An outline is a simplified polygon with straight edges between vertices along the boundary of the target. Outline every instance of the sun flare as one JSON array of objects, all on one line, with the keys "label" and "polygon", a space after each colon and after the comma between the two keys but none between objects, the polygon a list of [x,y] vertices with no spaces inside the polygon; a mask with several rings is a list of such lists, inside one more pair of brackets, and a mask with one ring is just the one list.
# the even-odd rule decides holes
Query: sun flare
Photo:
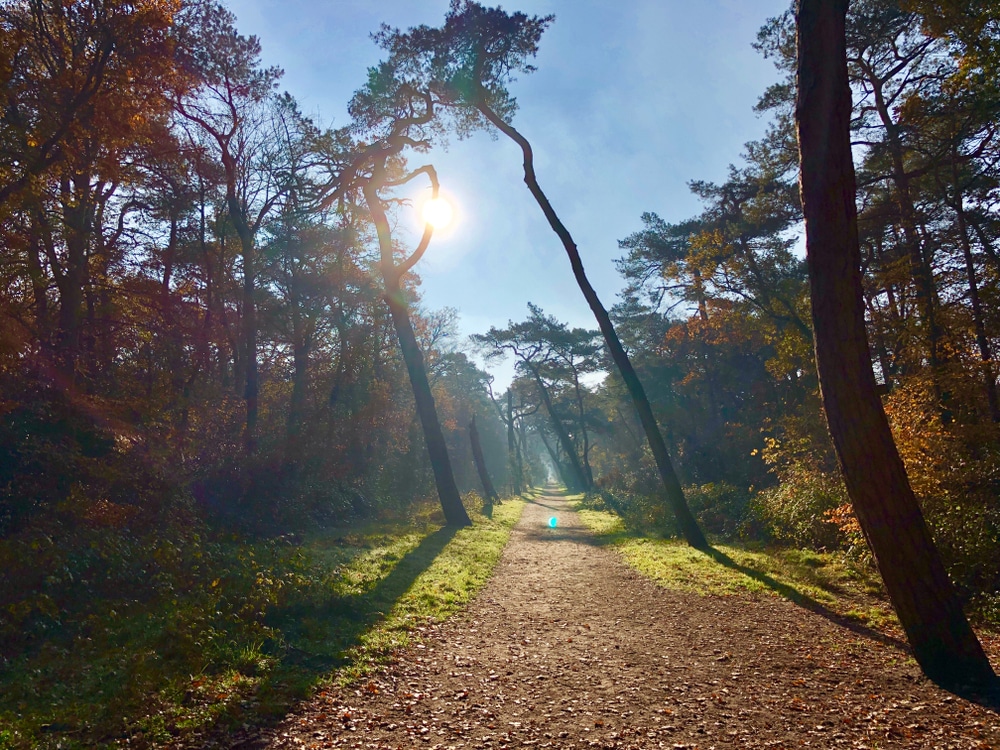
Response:
[{"label": "sun flare", "polygon": [[442,229],[448,226],[452,221],[454,214],[453,208],[449,201],[443,198],[439,197],[427,201],[423,204],[422,211],[422,215],[425,222],[436,229]]}]

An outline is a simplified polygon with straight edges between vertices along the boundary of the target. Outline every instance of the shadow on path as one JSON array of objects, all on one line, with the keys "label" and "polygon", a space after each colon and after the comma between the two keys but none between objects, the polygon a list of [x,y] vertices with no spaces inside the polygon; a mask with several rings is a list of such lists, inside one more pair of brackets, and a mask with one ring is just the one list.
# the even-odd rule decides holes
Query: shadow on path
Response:
[{"label": "shadow on path", "polygon": [[[784,584],[765,573],[738,563],[720,550],[711,548],[706,554],[721,565],[741,573],[763,584],[788,600],[805,609],[826,619],[834,624],[858,635],[875,641],[912,656],[912,651],[906,642],[875,630],[837,613],[791,586]],[[938,684],[939,687],[980,706],[996,711],[1000,711],[1000,677],[994,686],[986,690],[971,688],[956,688]]]},{"label": "shadow on path", "polygon": [[863,625],[849,618],[842,616],[790,585],[782,583],[763,572],[738,563],[719,549],[710,548],[706,554],[719,564],[742,574],[761,583],[795,604],[859,635],[903,651],[909,652],[909,647],[905,642]]}]

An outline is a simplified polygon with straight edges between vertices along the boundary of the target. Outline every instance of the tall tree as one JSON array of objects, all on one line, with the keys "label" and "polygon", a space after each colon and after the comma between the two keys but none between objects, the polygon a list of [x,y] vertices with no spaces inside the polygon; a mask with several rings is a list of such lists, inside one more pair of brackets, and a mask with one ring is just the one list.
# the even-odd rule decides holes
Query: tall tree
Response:
[{"label": "tall tree", "polygon": [[[382,259],[381,267],[385,289],[385,299],[391,314],[409,376],[441,504],[448,524],[452,526],[466,526],[471,524],[458,490],[427,375],[423,356],[414,333],[402,284],[404,275],[423,255],[430,241],[433,229],[429,223],[417,248],[397,266],[393,258],[394,249],[389,220],[379,192],[386,184],[404,182],[416,175],[412,175],[393,181],[387,171],[387,156],[381,156],[376,159],[370,178],[364,182],[363,194],[377,232]],[[438,184],[433,168],[422,168],[432,180],[433,197],[437,198]]]},{"label": "tall tree", "polygon": [[210,0],[201,0],[189,9],[184,34],[180,35],[178,55],[186,69],[194,73],[194,91],[178,90],[175,96],[175,105],[182,116],[201,127],[216,145],[225,176],[225,204],[241,248],[243,289],[241,327],[242,362],[244,370],[244,396],[246,408],[244,443],[249,451],[256,450],[260,387],[259,383],[257,293],[258,260],[257,235],[264,222],[278,205],[289,186],[288,179],[292,174],[280,138],[273,138],[281,109],[289,105],[273,96],[273,90],[282,74],[281,69],[262,67],[260,60],[261,49],[258,38],[241,36],[235,29],[235,16],[224,7]]},{"label": "tall tree", "polygon": [[564,474],[567,486],[573,491],[586,491],[592,488],[576,445],[564,423],[563,415],[557,408],[552,395],[553,386],[545,381],[560,362],[558,337],[560,325],[553,319],[545,316],[539,308],[529,303],[530,316],[528,320],[518,323],[510,322],[505,330],[492,327],[487,333],[472,335],[472,340],[487,350],[487,358],[501,357],[508,353],[514,356],[518,370],[532,379],[536,385],[539,399],[550,419],[551,427],[568,462],[568,467]]},{"label": "tall tree", "polygon": [[427,374],[424,359],[411,322],[404,281],[406,275],[423,256],[433,235],[433,225],[427,223],[417,247],[398,263],[385,201],[379,191],[400,187],[423,175],[429,178],[433,199],[438,197],[439,186],[436,171],[429,165],[407,172],[403,155],[409,148],[420,152],[428,147],[427,132],[436,122],[435,100],[431,93],[401,80],[391,62],[369,70],[369,82],[351,98],[350,109],[358,130],[374,142],[342,167],[331,199],[341,199],[352,191],[360,191],[376,230],[380,254],[379,268],[383,279],[385,300],[390,311],[410,380],[440,500],[448,525],[465,526],[471,522],[461,500]]},{"label": "tall tree", "polygon": [[469,424],[469,433],[470,441],[474,462],[483,488],[486,501],[491,504],[499,499],[498,495],[489,474],[482,448],[479,432],[476,423],[475,415],[474,414]]},{"label": "tall tree", "polygon": [[453,0],[441,29],[417,27],[406,33],[384,27],[376,38],[398,62],[399,69],[410,76],[425,77],[442,100],[458,108],[457,122],[460,133],[479,127],[494,127],[517,144],[523,155],[524,181],[567,253],[574,276],[597,321],[610,355],[625,383],[643,427],[663,485],[666,497],[686,541],[696,548],[708,548],[708,543],[689,508],[672,462],[643,386],[618,336],[608,313],[586,275],[576,243],[540,187],[535,173],[532,148],[528,140],[510,124],[517,103],[506,88],[515,73],[533,71],[527,60],[536,54],[540,37],[554,16],[530,17],[522,13],[508,14],[500,8],[487,8],[471,0]]},{"label": "tall tree", "polygon": [[848,79],[845,23],[848,0],[799,0],[797,11],[798,49],[798,96],[796,114],[800,148],[802,205],[804,209],[817,365],[830,430],[855,511],[874,554],[892,602],[922,668],[929,677],[948,687],[994,687],[997,677],[965,617],[914,496],[878,396],[865,327],[850,126],[852,109]]}]

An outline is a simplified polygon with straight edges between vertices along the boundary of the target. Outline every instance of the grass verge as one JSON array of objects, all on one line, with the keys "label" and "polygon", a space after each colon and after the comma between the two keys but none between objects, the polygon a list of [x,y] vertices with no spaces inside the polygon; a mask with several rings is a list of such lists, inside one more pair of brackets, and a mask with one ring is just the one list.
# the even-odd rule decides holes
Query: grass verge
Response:
[{"label": "grass verge", "polygon": [[[301,541],[251,542],[235,538],[207,541],[193,534],[181,542],[125,539],[103,568],[90,556],[85,563],[68,558],[64,567],[72,581],[58,585],[47,579],[0,615],[18,616],[28,636],[7,639],[5,656],[0,656],[0,748],[13,748],[154,747],[229,726],[255,725],[279,716],[318,686],[353,681],[378,669],[428,623],[443,620],[464,605],[488,579],[524,506],[520,500],[493,507],[492,518],[476,515],[475,526],[457,531],[430,524],[422,527],[381,525],[327,532]],[[97,585],[94,569],[118,585]]]},{"label": "grass verge", "polygon": [[780,596],[811,609],[823,610],[877,629],[893,628],[896,622],[876,573],[847,565],[841,555],[794,549],[766,548],[754,549],[732,544],[715,544],[710,552],[699,551],[679,540],[644,537],[628,529],[622,519],[613,512],[583,508],[582,497],[572,498],[582,520],[595,534],[601,543],[616,550],[631,567],[666,588],[704,595],[722,595],[748,594]]}]

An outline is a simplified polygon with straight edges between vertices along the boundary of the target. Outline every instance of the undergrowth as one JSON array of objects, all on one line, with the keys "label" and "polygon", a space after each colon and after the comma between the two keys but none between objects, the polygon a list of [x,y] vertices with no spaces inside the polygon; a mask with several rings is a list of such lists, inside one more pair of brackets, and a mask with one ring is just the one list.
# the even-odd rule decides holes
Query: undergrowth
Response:
[{"label": "undergrowth", "polygon": [[456,531],[432,522],[382,523],[321,532],[309,537],[265,540],[213,536],[187,522],[139,536],[120,529],[74,529],[70,538],[60,538],[51,529],[0,541],[3,593],[0,599],[0,748],[75,748],[108,746],[153,747],[213,730],[270,720],[320,685],[354,680],[379,668],[425,624],[445,618],[468,601],[489,576],[522,509],[521,500],[494,506],[490,518],[474,512],[475,526]]}]

